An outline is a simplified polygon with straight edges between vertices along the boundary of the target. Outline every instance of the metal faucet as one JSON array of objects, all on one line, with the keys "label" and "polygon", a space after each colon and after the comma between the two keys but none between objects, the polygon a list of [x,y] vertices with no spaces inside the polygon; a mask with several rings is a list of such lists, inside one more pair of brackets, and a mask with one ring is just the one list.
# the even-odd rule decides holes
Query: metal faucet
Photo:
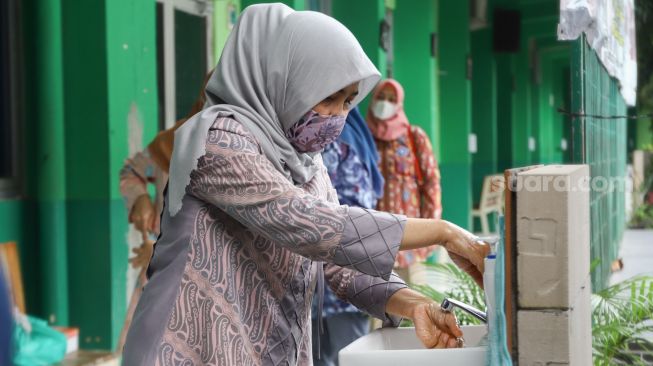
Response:
[{"label": "metal faucet", "polygon": [[445,298],[441,304],[441,310],[448,312],[452,312],[455,307],[456,307],[464,311],[485,323],[487,323],[487,314],[471,306],[459,301],[449,298]]}]

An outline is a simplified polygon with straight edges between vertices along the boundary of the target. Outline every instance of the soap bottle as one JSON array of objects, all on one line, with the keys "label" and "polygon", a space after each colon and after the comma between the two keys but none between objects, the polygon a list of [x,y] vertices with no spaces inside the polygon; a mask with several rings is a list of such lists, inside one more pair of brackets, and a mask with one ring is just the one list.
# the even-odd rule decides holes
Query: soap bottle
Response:
[{"label": "soap bottle", "polygon": [[496,253],[491,253],[484,259],[484,271],[483,282],[485,295],[486,305],[486,311],[488,322],[488,328],[491,324],[490,323],[494,316],[495,306],[495,273]]}]

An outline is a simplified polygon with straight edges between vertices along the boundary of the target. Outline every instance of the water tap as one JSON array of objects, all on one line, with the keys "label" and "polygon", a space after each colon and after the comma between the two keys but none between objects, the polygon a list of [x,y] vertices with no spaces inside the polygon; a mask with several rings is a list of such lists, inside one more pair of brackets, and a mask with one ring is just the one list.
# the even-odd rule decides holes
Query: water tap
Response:
[{"label": "water tap", "polygon": [[446,298],[441,302],[441,310],[448,312],[452,312],[455,307],[456,307],[466,312],[472,316],[480,320],[485,323],[487,323],[487,314],[476,308],[471,306],[457,300]]}]

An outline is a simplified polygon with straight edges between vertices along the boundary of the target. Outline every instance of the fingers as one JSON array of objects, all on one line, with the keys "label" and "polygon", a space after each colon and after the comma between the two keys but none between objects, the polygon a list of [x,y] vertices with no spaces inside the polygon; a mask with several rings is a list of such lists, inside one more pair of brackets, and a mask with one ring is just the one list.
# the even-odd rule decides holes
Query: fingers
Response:
[{"label": "fingers", "polygon": [[483,280],[482,269],[478,268],[466,258],[454,253],[448,253],[453,262],[460,268],[470,275],[479,286],[483,289]]},{"label": "fingers", "polygon": [[437,345],[434,347],[439,349],[446,348],[450,337],[444,332],[439,331],[440,335],[439,336]]},{"label": "fingers", "polygon": [[129,259],[129,262],[134,269],[140,268],[144,266],[145,262],[143,260],[141,256],[137,256]]},{"label": "fingers", "polygon": [[460,328],[458,324],[455,316],[453,313],[449,313],[445,318],[445,322],[450,334],[454,336],[455,338],[459,338],[463,336],[462,330]]},{"label": "fingers", "polygon": [[435,303],[429,303],[420,308],[414,319],[416,332],[418,337],[426,348],[451,348],[460,347],[460,340],[463,334],[458,325],[454,314],[442,311]]},{"label": "fingers", "polygon": [[143,194],[136,201],[130,215],[130,221],[134,223],[135,227],[142,232],[146,232],[153,229],[154,224],[155,220],[155,210],[150,198],[147,194]]},{"label": "fingers", "polygon": [[456,261],[456,257],[468,262],[475,267],[482,273],[484,268],[485,249],[483,245],[476,244],[476,242],[472,242],[466,238],[460,238],[457,242],[447,248],[448,253],[453,261],[460,266],[462,265]]},{"label": "fingers", "polygon": [[450,338],[447,344],[447,348],[458,348],[459,342],[457,338]]},{"label": "fingers", "polygon": [[488,245],[480,245],[475,242],[469,245],[469,249],[468,254],[466,257],[477,269],[481,274],[484,269],[484,260],[486,256],[486,252],[484,249]]},{"label": "fingers", "polygon": [[457,339],[463,336],[462,330],[459,327],[455,315],[452,313],[443,311],[442,309],[438,308],[436,304],[432,303],[429,308],[430,316],[433,321],[433,325],[438,332],[442,333],[438,341],[438,346],[443,346],[440,348],[446,348],[455,347],[457,344]]},{"label": "fingers", "polygon": [[141,268],[147,266],[151,257],[152,253],[152,246],[153,242],[147,240],[140,246],[131,250],[135,257],[130,258],[129,262],[133,268]]}]

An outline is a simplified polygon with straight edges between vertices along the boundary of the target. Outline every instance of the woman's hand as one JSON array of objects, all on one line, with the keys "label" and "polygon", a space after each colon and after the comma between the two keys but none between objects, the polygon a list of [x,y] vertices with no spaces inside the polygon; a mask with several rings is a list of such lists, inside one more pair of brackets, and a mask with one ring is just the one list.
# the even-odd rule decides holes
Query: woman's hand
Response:
[{"label": "woman's hand", "polygon": [[437,303],[421,294],[407,288],[404,288],[394,293],[388,300],[386,307],[386,312],[408,318],[412,320],[415,326],[416,335],[426,348],[454,348],[462,346],[461,338],[464,335],[458,325],[454,314],[441,310]]},{"label": "woman's hand", "polygon": [[484,259],[489,252],[490,247],[478,241],[474,235],[456,225],[444,220],[422,219],[417,219],[409,218],[406,224],[400,250],[408,250],[417,249],[437,244],[444,246],[453,262],[466,272],[482,287],[483,285],[482,276],[484,269]]},{"label": "woman's hand", "polygon": [[452,261],[460,268],[469,274],[477,283],[483,289],[484,258],[490,253],[490,246],[478,241],[476,236],[454,224],[447,222],[448,226],[447,232],[443,245],[447,251]]},{"label": "woman's hand", "polygon": [[463,334],[457,323],[456,317],[453,313],[444,311],[434,302],[431,301],[415,306],[413,310],[413,318],[412,318],[417,336],[426,348],[457,348],[462,346],[462,338]]},{"label": "woman's hand", "polygon": [[143,194],[136,199],[130,215],[130,220],[143,235],[143,240],[147,242],[148,232],[153,230],[156,215],[154,207],[148,194]]},{"label": "woman's hand", "polygon": [[148,265],[152,255],[154,242],[147,239],[140,247],[132,249],[132,252],[136,255],[128,260],[131,265],[133,269],[143,268]]}]

